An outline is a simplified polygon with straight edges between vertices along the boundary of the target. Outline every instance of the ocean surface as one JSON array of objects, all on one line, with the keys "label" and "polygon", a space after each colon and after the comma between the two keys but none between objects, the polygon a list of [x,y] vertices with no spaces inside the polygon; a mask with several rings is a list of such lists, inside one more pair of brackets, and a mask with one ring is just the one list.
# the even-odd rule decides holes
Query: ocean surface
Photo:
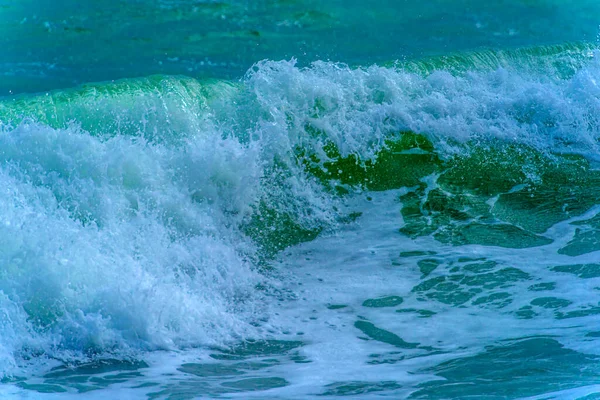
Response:
[{"label": "ocean surface", "polygon": [[600,3],[596,0],[269,0],[112,0],[0,0],[0,399],[330,399],[600,399]]}]

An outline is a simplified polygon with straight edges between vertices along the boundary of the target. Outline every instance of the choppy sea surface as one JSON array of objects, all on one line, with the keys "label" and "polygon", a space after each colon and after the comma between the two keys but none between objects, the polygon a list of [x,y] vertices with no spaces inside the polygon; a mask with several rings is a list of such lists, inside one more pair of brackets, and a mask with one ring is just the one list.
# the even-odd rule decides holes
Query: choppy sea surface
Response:
[{"label": "choppy sea surface", "polygon": [[0,397],[10,399],[305,399],[309,398],[472,399],[599,399],[600,391],[600,2],[584,0],[424,1],[287,0],[255,1],[165,0],[66,1],[51,0],[0,0]]}]

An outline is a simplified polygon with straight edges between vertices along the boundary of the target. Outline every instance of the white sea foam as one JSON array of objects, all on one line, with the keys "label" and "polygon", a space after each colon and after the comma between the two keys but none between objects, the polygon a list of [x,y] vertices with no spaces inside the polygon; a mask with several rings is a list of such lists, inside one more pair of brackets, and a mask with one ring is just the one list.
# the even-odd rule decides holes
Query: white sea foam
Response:
[{"label": "white sea foam", "polygon": [[[395,68],[374,67],[358,69],[320,61],[303,70],[290,61],[258,63],[241,82],[196,109],[187,104],[172,120],[157,118],[157,125],[139,124],[137,130],[122,132],[113,124],[105,131],[97,124],[91,133],[77,125],[84,113],[94,113],[95,98],[89,97],[62,120],[75,122],[58,126],[50,120],[27,120],[2,127],[0,140],[0,373],[17,373],[30,355],[69,361],[84,360],[95,354],[120,358],[139,355],[141,351],[221,344],[287,329],[291,320],[283,316],[264,322],[279,305],[256,287],[268,279],[257,270],[257,245],[242,232],[262,200],[278,212],[289,214],[298,226],[317,229],[331,228],[343,209],[344,200],[327,193],[296,161],[298,147],[326,157],[323,147],[332,141],[342,155],[357,154],[364,159],[374,158],[386,140],[408,130],[429,136],[442,157],[492,139],[528,144],[544,150],[576,152],[598,157],[600,94],[600,66],[595,58],[572,76],[562,80],[551,69],[544,73],[520,72],[510,67],[453,74],[443,70],[424,76]],[[355,247],[377,251],[372,242],[333,243],[323,242],[342,254]],[[410,331],[405,340],[419,342],[419,336],[428,335],[432,346],[436,335],[424,327]],[[359,267],[347,270],[334,284],[358,283],[351,273],[370,274]],[[377,282],[368,287],[364,297],[390,292]],[[152,107],[147,115],[170,117],[171,102],[170,108]],[[373,275],[373,279],[402,288],[403,280]],[[340,301],[348,303],[354,293],[338,286]],[[505,320],[484,319],[489,329],[498,328]],[[317,344],[306,352],[317,359],[321,348]],[[120,94],[104,93],[101,102],[108,103]],[[195,119],[193,124],[172,124],[173,119]],[[159,105],[167,94],[151,92]],[[355,337],[357,332],[343,331],[340,337]],[[109,113],[97,116],[96,122],[112,118]],[[339,301],[327,295],[314,301]],[[318,339],[329,333],[321,332],[310,332]],[[299,250],[283,257],[299,258]],[[285,260],[282,265],[295,266],[294,260]],[[348,379],[356,379],[356,371],[349,371]],[[464,318],[465,310],[454,311]],[[389,329],[402,330],[398,323]],[[439,335],[456,335],[448,330]]]}]

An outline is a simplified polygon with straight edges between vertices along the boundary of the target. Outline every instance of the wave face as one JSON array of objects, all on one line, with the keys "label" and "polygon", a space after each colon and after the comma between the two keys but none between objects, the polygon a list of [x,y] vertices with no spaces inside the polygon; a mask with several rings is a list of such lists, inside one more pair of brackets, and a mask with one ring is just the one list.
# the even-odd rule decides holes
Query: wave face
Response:
[{"label": "wave face", "polygon": [[[294,316],[286,304],[303,296],[289,287],[294,263],[304,255],[283,250],[307,241],[318,247],[361,227],[377,230],[381,222],[380,244],[397,241],[395,246],[435,245],[456,256],[464,250],[492,260],[480,270],[488,285],[456,273],[424,279],[444,262],[428,256],[431,247],[411,249],[424,275],[410,294],[450,309],[486,310],[509,322],[522,324],[522,317],[533,307],[504,310],[519,294],[495,289],[507,287],[526,293],[533,271],[512,268],[491,272],[509,253],[495,253],[506,248],[522,257],[537,248],[554,271],[597,275],[587,266],[600,249],[596,211],[600,203],[599,141],[600,137],[600,64],[593,46],[575,45],[446,57],[390,66],[360,68],[320,61],[301,68],[293,61],[264,61],[255,65],[240,81],[198,80],[177,76],[158,76],[96,84],[35,96],[21,96],[0,102],[0,311],[0,372],[8,378],[53,366],[103,360],[140,360],[152,351],[218,347],[311,331],[308,315]],[[341,340],[357,340],[352,328],[368,340],[401,349],[416,349],[433,358],[452,349],[412,343],[359,317],[341,332]],[[594,294],[578,288],[579,304],[548,294],[539,307],[556,312],[555,319],[580,318],[582,323],[595,321],[596,309],[587,307]],[[331,382],[325,394],[363,393],[388,390],[396,394],[409,380],[368,385]],[[403,298],[388,297],[362,305],[374,309],[399,306]],[[422,374],[461,380],[450,364]],[[290,382],[272,376],[263,390],[286,386]],[[394,230],[384,230],[386,214],[401,218]],[[562,350],[562,344],[549,340],[531,345]],[[552,331],[552,317],[530,335]],[[353,238],[331,248],[351,252]],[[481,336],[482,348],[504,338]],[[531,395],[561,388],[541,385]],[[503,349],[488,349],[492,360]],[[315,310],[332,300],[323,296]],[[381,274],[375,265],[365,276]],[[426,387],[413,396],[429,396]],[[396,262],[397,254],[379,264]],[[277,348],[283,353],[298,345]],[[400,288],[407,284],[391,276]],[[527,329],[511,333],[525,337]],[[577,260],[567,269],[565,259]],[[462,282],[473,291],[460,291]],[[316,343],[324,335],[313,333]]]}]

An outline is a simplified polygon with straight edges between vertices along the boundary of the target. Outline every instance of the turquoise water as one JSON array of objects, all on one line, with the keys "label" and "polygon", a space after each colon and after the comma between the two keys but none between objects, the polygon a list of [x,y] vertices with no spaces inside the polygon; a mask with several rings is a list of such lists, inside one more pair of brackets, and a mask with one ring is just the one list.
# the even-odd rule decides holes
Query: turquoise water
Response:
[{"label": "turquoise water", "polygon": [[346,398],[475,399],[592,399],[600,397],[600,101],[597,2],[507,0],[486,4],[474,1],[308,1],[232,2],[177,0],[93,2],[0,1],[0,214],[0,397],[43,399]]},{"label": "turquoise water", "polygon": [[356,0],[286,0],[264,1],[160,0],[117,0],[109,2],[66,0],[1,0],[0,5],[0,41],[3,49],[1,95],[72,87],[84,83],[161,74],[181,74],[198,78],[239,79],[256,62],[264,59],[275,60],[296,58],[303,67],[317,60],[341,62],[354,66],[366,66],[483,49],[508,49],[579,42],[596,43],[598,31],[598,3],[592,0],[565,1],[555,0],[481,2],[476,0],[435,0],[427,2],[408,0],[384,0],[368,3]]}]

